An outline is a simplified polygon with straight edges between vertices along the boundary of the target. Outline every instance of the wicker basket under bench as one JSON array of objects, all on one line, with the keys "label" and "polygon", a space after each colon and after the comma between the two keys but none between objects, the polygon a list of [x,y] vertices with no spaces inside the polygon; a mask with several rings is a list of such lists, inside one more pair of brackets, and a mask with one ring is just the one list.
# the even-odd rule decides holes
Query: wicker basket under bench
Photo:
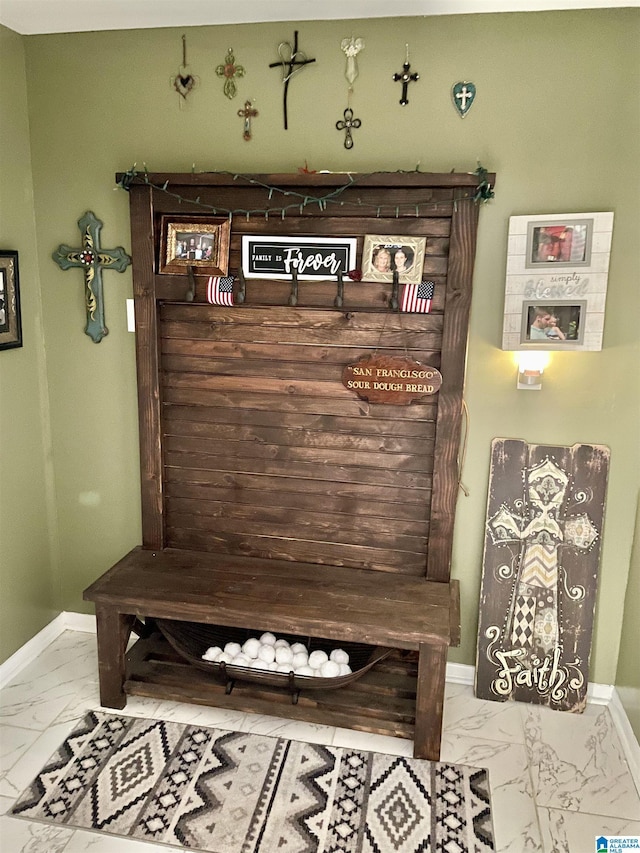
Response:
[{"label": "wicker basket under bench", "polygon": [[[231,557],[168,549],[159,553],[135,548],[84,593],[96,605],[100,675],[101,703],[107,707],[124,708],[127,693],[273,714],[307,721],[414,738],[414,756],[436,760],[439,756],[447,649],[459,642],[459,607],[457,582],[441,583],[386,574],[273,560]],[[261,631],[367,644],[415,654],[387,657],[374,676],[368,673],[337,690],[301,690],[294,705],[286,689],[257,687],[238,679],[230,691],[202,669],[196,669],[175,653],[152,624],[156,620],[172,620],[234,627],[243,626]],[[129,654],[124,651],[137,618],[150,627]]]},{"label": "wicker basket under bench", "polygon": [[[467,336],[478,215],[476,174],[373,173],[369,174],[230,175],[222,173],[129,175],[141,455],[142,543],[85,591],[97,612],[101,698],[106,706],[122,708],[129,693],[208,704],[414,738],[416,757],[439,758],[447,649],[459,636],[458,585],[450,579]],[[392,650],[371,667],[339,688],[291,690],[240,678],[221,681],[198,662],[198,649],[183,648],[179,640],[196,626],[263,631]],[[355,237],[357,265],[370,242],[425,240],[421,277],[435,285],[428,313],[398,313],[393,282],[344,277],[343,290],[332,280],[292,281],[285,278],[241,278],[243,237],[254,238],[275,242],[311,238],[325,243]],[[341,382],[344,368],[367,356],[411,359],[441,372],[441,388],[404,406],[392,400],[370,404]],[[167,230],[199,232],[201,226],[228,230],[228,273],[236,277],[233,307],[208,304],[207,270],[167,265]],[[141,638],[125,652],[132,629]]]}]

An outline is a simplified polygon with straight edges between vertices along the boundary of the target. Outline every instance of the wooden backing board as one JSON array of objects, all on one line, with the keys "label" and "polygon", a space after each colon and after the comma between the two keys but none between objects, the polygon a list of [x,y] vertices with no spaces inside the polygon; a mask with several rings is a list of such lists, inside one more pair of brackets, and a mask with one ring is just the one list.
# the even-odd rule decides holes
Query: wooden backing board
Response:
[{"label": "wooden backing board", "polygon": [[[478,208],[474,200],[476,176],[387,173],[352,178],[344,175],[283,175],[237,176],[214,173],[191,175],[169,174],[140,176],[130,185],[140,424],[143,546],[152,549],[172,548],[331,565],[448,581],[458,484],[457,455]],[[196,274],[193,301],[187,301],[188,276],[159,273],[163,224],[173,216],[207,216],[201,205],[232,210],[229,249],[229,274],[239,275],[242,235],[356,237],[359,260],[366,234],[390,233],[426,237],[423,274],[436,282],[431,314],[399,314],[390,310],[392,283],[345,280],[343,308],[335,309],[336,282],[300,282],[297,308],[287,305],[290,281],[248,279],[244,303],[228,309],[206,303],[206,277]],[[441,371],[443,380],[438,393],[405,406],[370,405],[341,384],[343,366],[372,353],[416,359]],[[339,204],[307,204],[281,217],[279,207],[290,198],[306,198],[338,193]],[[275,215],[243,215],[241,211],[270,209]]]},{"label": "wooden backing board", "polygon": [[579,444],[570,447],[534,445],[520,440],[494,439],[492,449],[478,637],[475,692],[478,697],[497,701],[518,700],[576,713],[585,709],[588,673],[610,452],[607,447]]}]

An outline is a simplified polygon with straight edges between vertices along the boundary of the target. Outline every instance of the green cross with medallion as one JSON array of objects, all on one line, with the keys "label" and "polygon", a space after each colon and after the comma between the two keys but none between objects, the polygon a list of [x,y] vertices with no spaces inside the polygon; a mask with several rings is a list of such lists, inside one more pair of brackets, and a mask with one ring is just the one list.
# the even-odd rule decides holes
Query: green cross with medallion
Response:
[{"label": "green cross with medallion", "polygon": [[102,269],[114,269],[119,272],[123,272],[132,260],[122,247],[111,249],[102,249],[99,244],[99,235],[103,224],[90,210],[77,222],[82,234],[82,246],[76,250],[62,243],[52,255],[54,261],[64,270],[71,268],[83,268],[85,278],[85,297],[87,317],[85,332],[95,343],[99,343],[109,332],[105,324],[102,276]]}]

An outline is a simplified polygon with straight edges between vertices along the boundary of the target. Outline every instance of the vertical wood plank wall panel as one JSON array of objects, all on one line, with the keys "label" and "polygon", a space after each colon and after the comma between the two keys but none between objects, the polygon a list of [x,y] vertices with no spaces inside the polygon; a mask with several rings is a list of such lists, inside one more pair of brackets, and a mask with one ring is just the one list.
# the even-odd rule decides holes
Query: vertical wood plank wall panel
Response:
[{"label": "vertical wood plank wall panel", "polygon": [[136,352],[138,396],[142,506],[142,543],[146,548],[160,549],[164,545],[163,500],[163,478],[161,437],[161,425],[157,335],[157,308],[155,288],[155,254],[152,206],[152,194],[148,187],[137,187],[131,193],[131,222],[132,244],[134,248],[133,280],[136,326]]}]

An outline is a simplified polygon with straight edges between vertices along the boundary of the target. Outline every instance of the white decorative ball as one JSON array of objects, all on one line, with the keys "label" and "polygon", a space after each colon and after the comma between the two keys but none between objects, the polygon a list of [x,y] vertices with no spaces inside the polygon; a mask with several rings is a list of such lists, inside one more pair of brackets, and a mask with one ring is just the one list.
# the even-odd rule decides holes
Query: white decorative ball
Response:
[{"label": "white decorative ball", "polygon": [[293,660],[293,654],[291,650],[288,646],[284,647],[275,647],[275,659],[277,663],[290,665]]},{"label": "white decorative ball", "polygon": [[274,645],[276,649],[281,648],[289,648],[290,646],[289,642],[285,639],[277,639]]},{"label": "white decorative ball", "polygon": [[227,652],[223,651],[218,656],[216,662],[219,663],[223,663],[227,664],[231,662],[232,658]]},{"label": "white decorative ball", "polygon": [[215,646],[213,647],[209,647],[206,651],[202,656],[202,660],[206,660],[211,662],[216,661],[222,650],[219,646]]},{"label": "white decorative ball", "polygon": [[322,650],[314,650],[309,656],[309,666],[313,669],[319,669],[323,663],[327,662],[329,656]]},{"label": "white decorative ball", "polygon": [[[298,669],[299,667],[308,665],[308,656],[306,652],[298,652],[293,655],[292,662],[294,669]],[[291,651],[293,652],[293,648]]]},{"label": "white decorative ball", "polygon": [[249,664],[252,668],[261,669],[266,669],[267,665],[265,661],[260,660],[259,658],[255,658],[250,660],[250,664]]},{"label": "white decorative ball", "polygon": [[347,675],[352,673],[352,669],[349,665],[345,663],[341,663],[340,665],[339,663],[340,671],[340,676],[342,676]]},{"label": "white decorative ball", "polygon": [[231,665],[236,666],[243,667],[247,667],[250,663],[250,659],[245,655],[239,654],[231,661]]},{"label": "white decorative ball", "polygon": [[274,646],[276,641],[276,637],[270,632],[264,632],[260,638],[260,642],[264,645],[269,645]]},{"label": "white decorative ball", "polygon": [[337,677],[340,673],[340,664],[331,660],[327,660],[320,668],[320,674],[324,677],[330,678]]},{"label": "white decorative ball", "polygon": [[245,641],[242,647],[242,652],[246,655],[251,659],[257,658],[259,650],[261,646],[260,640],[259,640],[253,636]]},{"label": "white decorative ball", "polygon": [[266,668],[270,671],[277,671],[278,665],[275,661],[275,660],[268,663],[267,662]]},{"label": "white decorative ball", "polygon": [[315,671],[308,665],[304,665],[295,669],[295,674],[300,675],[313,676]]},{"label": "white decorative ball", "polygon": [[287,674],[292,671],[292,667],[290,663],[289,664],[285,663],[279,663],[281,664],[277,664],[277,668],[276,671],[282,673],[287,673]]},{"label": "white decorative ball", "polygon": [[339,664],[349,664],[349,656],[347,652],[340,648],[332,651],[330,655],[330,660],[334,661]]},{"label": "white decorative ball", "polygon": [[224,652],[232,658],[236,657],[241,651],[241,647],[239,643],[233,642],[228,642],[224,648]]},{"label": "white decorative ball", "polygon": [[262,644],[258,652],[258,658],[263,661],[270,663],[275,661],[275,650],[273,645],[267,644]]},{"label": "white decorative ball", "polygon": [[308,657],[308,651],[307,646],[302,643],[299,642],[291,644],[291,648],[294,654],[305,653]]}]

